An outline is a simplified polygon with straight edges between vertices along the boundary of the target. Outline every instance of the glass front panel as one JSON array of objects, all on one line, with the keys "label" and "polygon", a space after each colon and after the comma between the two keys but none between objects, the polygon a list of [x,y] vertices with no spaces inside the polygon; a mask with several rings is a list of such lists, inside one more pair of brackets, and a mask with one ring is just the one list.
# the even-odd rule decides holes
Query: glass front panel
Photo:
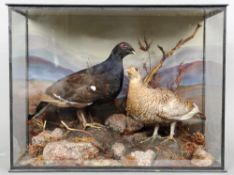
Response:
[{"label": "glass front panel", "polygon": [[223,59],[224,49],[223,45],[224,23],[224,12],[206,19],[206,47],[205,58],[206,62],[205,71],[205,103],[205,111],[207,118],[207,123],[210,123],[206,127],[207,142],[207,146],[210,151],[215,157],[218,162],[221,163],[222,137],[222,106],[223,100],[222,102],[223,82]]},{"label": "glass front panel", "polygon": [[107,168],[152,167],[156,169],[173,168],[181,169],[186,168],[205,169],[222,168],[222,127],[223,53],[224,15],[223,8],[193,7],[150,7],[146,8],[134,7],[94,7],[14,7],[11,12],[12,46],[12,100],[13,152],[14,162],[13,167],[34,168],[47,168],[72,167],[78,170],[82,168],[101,166]]},{"label": "glass front panel", "polygon": [[12,49],[11,62],[12,68],[11,66],[12,86],[12,111],[13,141],[13,152],[11,153],[13,156],[13,162],[17,162],[20,156],[24,153],[27,148],[26,138],[27,136],[27,129],[26,124],[28,112],[27,111],[28,100],[27,99],[27,75],[26,42],[26,18],[22,14],[12,11],[11,14],[11,29],[12,33],[11,37]]}]

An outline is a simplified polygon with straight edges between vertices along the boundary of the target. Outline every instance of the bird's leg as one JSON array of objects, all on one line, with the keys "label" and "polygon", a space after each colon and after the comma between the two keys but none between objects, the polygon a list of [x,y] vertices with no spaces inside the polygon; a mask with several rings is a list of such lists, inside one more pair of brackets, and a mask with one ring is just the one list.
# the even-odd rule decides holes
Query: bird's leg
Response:
[{"label": "bird's leg", "polygon": [[43,126],[43,132],[46,128],[47,120],[45,120]]},{"label": "bird's leg", "polygon": [[78,110],[77,113],[77,115],[79,119],[82,123],[83,128],[86,129],[88,127],[96,128],[97,129],[101,129],[105,128],[105,126],[101,124],[93,122],[92,123],[88,123],[86,120],[85,115],[84,117],[84,112],[82,110]]},{"label": "bird's leg", "polygon": [[155,139],[156,141],[156,138],[160,138],[162,137],[158,135],[158,133],[159,125],[157,124],[154,129],[153,135],[150,137],[140,142],[141,143],[143,143],[151,140],[152,143]]},{"label": "bird's leg", "polygon": [[174,137],[175,132],[176,122],[172,122],[170,125],[170,135],[167,137],[166,138],[161,144],[166,143],[168,141],[172,141],[177,142],[175,138]]}]

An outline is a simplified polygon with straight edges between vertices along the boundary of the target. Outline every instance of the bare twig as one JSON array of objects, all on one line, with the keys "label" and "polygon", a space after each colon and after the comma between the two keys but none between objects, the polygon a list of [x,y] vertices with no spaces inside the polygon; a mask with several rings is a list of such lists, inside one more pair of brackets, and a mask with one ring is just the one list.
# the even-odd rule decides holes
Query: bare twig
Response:
[{"label": "bare twig", "polygon": [[158,71],[162,66],[162,65],[166,58],[166,56],[165,52],[162,47],[158,45],[159,50],[161,51],[163,55],[159,63],[154,66],[153,69],[151,69],[150,73],[145,77],[144,82],[146,84],[147,84],[152,80],[153,76],[155,76]]},{"label": "bare twig", "polygon": [[151,46],[152,42],[148,42],[148,41],[145,35],[144,34],[143,42],[143,44],[139,38],[138,40],[138,44],[140,49],[145,52],[149,50]]},{"label": "bare twig", "polygon": [[83,130],[72,128],[69,127],[65,122],[61,120],[61,124],[69,131],[81,132],[82,133],[92,136],[90,133]]},{"label": "bare twig", "polygon": [[146,74],[148,74],[148,70],[146,62],[144,62],[143,65],[143,69],[145,70]]},{"label": "bare twig", "polygon": [[43,126],[43,131],[44,131],[46,127],[47,121],[45,119]]},{"label": "bare twig", "polygon": [[163,55],[159,63],[154,66],[151,70],[149,74],[145,77],[144,82],[144,84],[148,84],[157,73],[158,71],[162,66],[162,65],[166,59],[174,54],[176,50],[180,49],[179,48],[190,40],[194,38],[194,37],[197,33],[198,29],[202,26],[199,24],[198,24],[195,29],[191,35],[184,39],[181,39],[176,45],[176,46],[166,53],[164,51],[162,47],[160,46],[158,46],[158,47],[162,53]]},{"label": "bare twig", "polygon": [[177,72],[178,71],[175,81],[176,88],[175,86],[174,90],[176,90],[178,88],[181,82],[183,73],[184,73],[183,66],[183,61],[178,67],[178,68]]},{"label": "bare twig", "polygon": [[31,121],[32,123],[36,125],[40,128],[43,128],[43,122],[35,118],[34,117]]}]

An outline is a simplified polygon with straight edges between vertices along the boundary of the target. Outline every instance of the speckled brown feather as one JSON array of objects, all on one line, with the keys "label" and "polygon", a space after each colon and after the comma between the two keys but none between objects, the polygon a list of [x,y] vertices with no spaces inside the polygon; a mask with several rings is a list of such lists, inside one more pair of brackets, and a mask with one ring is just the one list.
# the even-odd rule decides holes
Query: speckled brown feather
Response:
[{"label": "speckled brown feather", "polygon": [[183,119],[182,117],[193,110],[194,106],[192,102],[185,100],[173,92],[167,89],[159,88],[153,89],[143,84],[142,79],[138,71],[134,68],[128,68],[128,74],[130,79],[129,86],[127,102],[127,106],[126,110],[128,115],[134,118],[142,121],[145,123],[151,124],[155,122],[160,122],[158,123],[165,122],[178,121]]}]

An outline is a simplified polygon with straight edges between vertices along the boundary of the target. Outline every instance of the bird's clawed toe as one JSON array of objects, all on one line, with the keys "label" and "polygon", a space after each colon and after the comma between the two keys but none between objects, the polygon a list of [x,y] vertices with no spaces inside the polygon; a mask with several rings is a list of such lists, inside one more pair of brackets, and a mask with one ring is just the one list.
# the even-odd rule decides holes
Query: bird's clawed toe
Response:
[{"label": "bird's clawed toe", "polygon": [[152,137],[149,137],[141,141],[140,142],[140,143],[144,143],[150,141],[151,140],[152,142]]},{"label": "bird's clawed toe", "polygon": [[89,128],[87,127],[98,129],[105,129],[106,127],[106,126],[99,123],[91,122],[93,123],[85,123],[84,125],[84,129]]},{"label": "bird's clawed toe", "polygon": [[175,140],[174,136],[169,136],[164,139],[166,140],[164,140],[159,144],[163,144],[169,141],[171,141],[177,143],[176,138]]}]

